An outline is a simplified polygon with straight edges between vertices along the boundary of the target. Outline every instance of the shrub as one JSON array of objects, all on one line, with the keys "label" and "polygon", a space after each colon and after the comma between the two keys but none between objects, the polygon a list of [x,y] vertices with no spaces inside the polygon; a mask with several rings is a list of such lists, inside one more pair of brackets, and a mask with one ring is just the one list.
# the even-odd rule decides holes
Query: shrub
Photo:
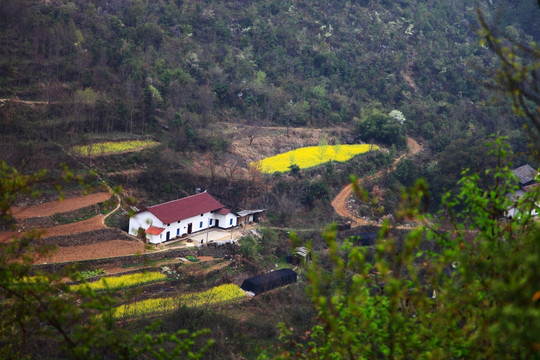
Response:
[{"label": "shrub", "polygon": [[83,279],[85,279],[96,276],[101,275],[106,273],[104,269],[100,268],[99,269],[95,269],[91,270],[81,271],[80,274]]},{"label": "shrub", "polygon": [[374,140],[388,146],[394,145],[398,148],[403,149],[406,145],[405,130],[403,126],[387,115],[381,114],[372,114],[358,124],[357,129],[358,134],[362,140],[367,141]]}]

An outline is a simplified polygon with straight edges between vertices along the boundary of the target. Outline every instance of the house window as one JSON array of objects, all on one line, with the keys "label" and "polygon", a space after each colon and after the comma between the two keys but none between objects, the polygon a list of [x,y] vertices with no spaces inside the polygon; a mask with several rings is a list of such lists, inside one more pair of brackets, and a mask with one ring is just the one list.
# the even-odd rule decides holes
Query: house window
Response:
[{"label": "house window", "polygon": [[180,220],[178,220],[177,223],[180,223]]},{"label": "house window", "polygon": [[200,228],[204,227],[203,226],[203,222],[201,220],[200,224]]},{"label": "house window", "polygon": [[171,225],[169,224],[167,224],[167,227]]},{"label": "house window", "polygon": [[177,234],[175,235],[179,236],[180,234],[180,230],[178,227],[177,232]]},{"label": "house window", "polygon": [[210,219],[209,221],[209,225],[212,226],[213,222],[213,219]]},{"label": "house window", "polygon": [[233,219],[231,217],[230,221],[230,225],[234,224],[233,223]]},{"label": "house window", "polygon": [[203,214],[199,215],[201,216],[205,215]]}]

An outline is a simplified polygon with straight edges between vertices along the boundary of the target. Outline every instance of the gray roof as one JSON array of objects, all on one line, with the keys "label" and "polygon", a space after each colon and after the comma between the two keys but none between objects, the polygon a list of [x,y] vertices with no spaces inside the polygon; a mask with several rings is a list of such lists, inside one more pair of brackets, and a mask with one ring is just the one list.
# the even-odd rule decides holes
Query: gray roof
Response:
[{"label": "gray roof", "polygon": [[267,209],[258,209],[256,210],[243,210],[235,213],[239,216],[242,217],[250,215],[264,212]]},{"label": "gray roof", "polygon": [[512,172],[518,179],[520,184],[526,184],[534,180],[536,175],[539,173],[533,168],[529,165],[527,164],[513,170]]}]

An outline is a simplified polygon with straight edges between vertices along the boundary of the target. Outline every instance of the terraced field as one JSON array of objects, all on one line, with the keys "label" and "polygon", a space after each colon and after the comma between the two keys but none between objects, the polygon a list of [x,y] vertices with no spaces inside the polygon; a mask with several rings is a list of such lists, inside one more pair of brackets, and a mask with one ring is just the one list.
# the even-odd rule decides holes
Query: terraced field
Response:
[{"label": "terraced field", "polygon": [[[48,256],[39,258],[38,263],[66,262],[137,254],[144,253],[144,244],[136,239],[128,239],[128,235],[101,241],[102,231],[108,229],[104,222],[107,215],[99,214],[88,219],[55,226],[39,226],[33,229],[42,232],[42,241],[47,244],[50,238],[64,237],[64,243],[55,251]],[[13,216],[18,222],[32,220],[37,224],[40,219],[49,220],[43,223],[51,222],[50,217],[58,213],[67,214],[85,207],[101,203],[110,199],[112,195],[106,191],[93,194],[69,197],[61,201],[52,201],[30,206],[13,207]],[[19,228],[14,231],[0,231],[0,241],[10,241],[14,236],[21,237],[27,235],[29,231],[23,231]],[[65,244],[66,241],[72,241],[73,245]]]}]

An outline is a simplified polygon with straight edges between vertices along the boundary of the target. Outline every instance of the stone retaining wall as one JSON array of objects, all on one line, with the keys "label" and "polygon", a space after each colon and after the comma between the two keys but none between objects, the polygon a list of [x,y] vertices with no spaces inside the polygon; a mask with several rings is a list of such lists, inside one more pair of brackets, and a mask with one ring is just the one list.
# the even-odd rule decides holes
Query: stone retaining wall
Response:
[{"label": "stone retaining wall", "polygon": [[103,229],[69,235],[57,236],[44,238],[34,241],[35,245],[55,245],[61,247],[67,247],[81,245],[85,245],[114,240],[122,240],[137,241],[137,240],[127,235],[120,230],[111,228],[109,229]]},{"label": "stone retaining wall", "polygon": [[39,228],[41,229],[55,226],[57,225],[54,220],[50,217],[46,216],[47,217],[36,217],[30,218],[20,219],[16,221],[17,225],[17,228],[23,231],[27,231],[31,229]]}]

